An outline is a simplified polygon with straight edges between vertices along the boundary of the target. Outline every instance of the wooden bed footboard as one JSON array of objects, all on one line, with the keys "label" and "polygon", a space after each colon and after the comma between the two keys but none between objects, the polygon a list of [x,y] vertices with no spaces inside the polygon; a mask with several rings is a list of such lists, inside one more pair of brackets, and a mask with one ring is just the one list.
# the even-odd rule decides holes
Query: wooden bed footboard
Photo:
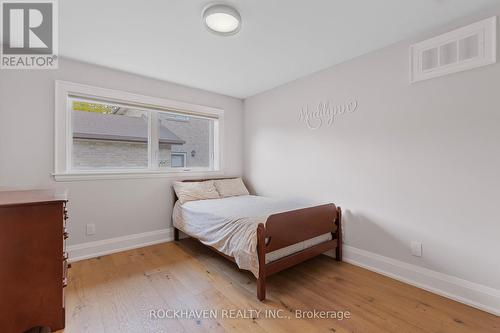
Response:
[{"label": "wooden bed footboard", "polygon": [[[257,295],[259,300],[264,300],[266,297],[266,277],[321,254],[329,250],[335,249],[336,257],[336,261],[342,261],[342,241],[341,208],[331,204],[318,206],[270,215],[265,224],[259,224],[257,230],[257,249],[259,264],[259,276],[257,282]],[[321,243],[266,264],[266,254],[286,247],[327,233],[331,233],[333,239]]]}]

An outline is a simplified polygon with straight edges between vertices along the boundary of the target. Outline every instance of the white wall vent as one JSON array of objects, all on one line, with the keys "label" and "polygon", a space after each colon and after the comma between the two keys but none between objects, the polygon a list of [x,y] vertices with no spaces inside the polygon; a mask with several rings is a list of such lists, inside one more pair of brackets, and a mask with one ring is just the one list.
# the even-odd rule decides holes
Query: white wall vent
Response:
[{"label": "white wall vent", "polygon": [[410,47],[410,83],[421,81],[453,73],[467,70],[496,63],[497,43],[497,19],[496,16],[470,25],[412,45]]}]

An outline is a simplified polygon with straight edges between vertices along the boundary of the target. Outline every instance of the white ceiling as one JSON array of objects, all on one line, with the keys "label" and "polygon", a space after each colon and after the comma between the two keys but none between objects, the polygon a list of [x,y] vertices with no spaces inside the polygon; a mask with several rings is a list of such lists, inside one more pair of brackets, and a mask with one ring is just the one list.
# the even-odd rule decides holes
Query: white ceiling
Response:
[{"label": "white ceiling", "polygon": [[450,21],[499,3],[499,0],[259,0],[230,0],[226,2],[233,5],[240,11],[243,22],[241,31],[236,36],[222,37],[209,33],[202,24],[201,11],[210,0],[65,0],[60,2],[60,55],[71,58],[241,98],[247,97],[319,70],[404,39],[411,37],[417,33],[445,24]]}]

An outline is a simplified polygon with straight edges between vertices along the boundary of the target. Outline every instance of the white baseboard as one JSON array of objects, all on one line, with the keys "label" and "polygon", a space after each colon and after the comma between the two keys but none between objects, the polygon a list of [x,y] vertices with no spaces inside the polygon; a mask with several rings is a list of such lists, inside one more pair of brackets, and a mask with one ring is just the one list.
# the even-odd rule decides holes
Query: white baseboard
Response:
[{"label": "white baseboard", "polygon": [[108,239],[67,246],[67,251],[69,255],[69,262],[73,262],[105,255],[119,252],[142,247],[161,243],[168,242],[173,240],[173,228],[168,228],[159,230],[137,234],[130,235]]},{"label": "white baseboard", "polygon": [[344,245],[343,250],[343,260],[347,262],[395,279],[400,281],[448,298],[493,314],[500,317],[500,290],[465,280],[452,276],[390,258],[350,246]]}]

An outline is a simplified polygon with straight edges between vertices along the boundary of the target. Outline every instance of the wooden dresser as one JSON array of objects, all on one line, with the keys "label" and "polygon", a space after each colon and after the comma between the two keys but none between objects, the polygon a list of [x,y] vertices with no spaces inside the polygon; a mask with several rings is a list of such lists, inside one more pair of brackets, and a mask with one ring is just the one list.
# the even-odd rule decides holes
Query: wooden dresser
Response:
[{"label": "wooden dresser", "polygon": [[65,240],[68,236],[65,226],[67,218],[66,203],[66,194],[48,190],[39,190],[35,191],[0,191],[0,333],[19,333],[24,332],[34,327],[49,327],[53,331],[63,329],[65,321],[64,288],[67,282],[67,255],[65,251]]}]

